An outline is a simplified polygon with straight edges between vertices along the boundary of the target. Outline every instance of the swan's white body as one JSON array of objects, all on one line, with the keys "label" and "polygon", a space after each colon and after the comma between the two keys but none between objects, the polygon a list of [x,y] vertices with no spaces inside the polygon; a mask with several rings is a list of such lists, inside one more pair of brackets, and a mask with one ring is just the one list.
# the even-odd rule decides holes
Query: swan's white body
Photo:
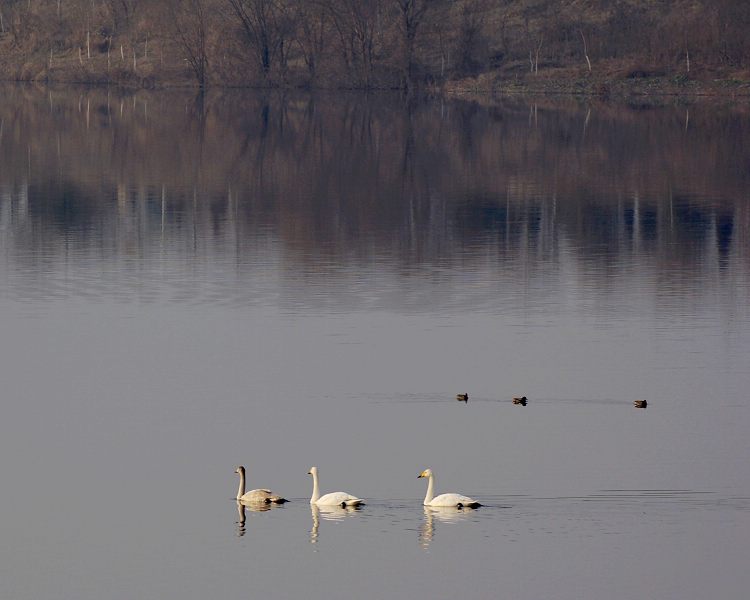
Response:
[{"label": "swan's white body", "polygon": [[313,476],[313,492],[310,500],[310,504],[318,506],[339,506],[343,507],[350,506],[358,506],[364,504],[363,500],[346,492],[333,492],[320,496],[318,474],[317,467],[311,467],[308,473]]},{"label": "swan's white body", "polygon": [[423,504],[430,507],[452,507],[465,508],[463,507],[476,508],[482,505],[479,502],[469,497],[460,494],[452,493],[446,493],[438,496],[434,496],[434,476],[431,469],[425,469],[417,478],[428,478],[428,486],[425,498]]},{"label": "swan's white body", "polygon": [[239,502],[255,504],[268,504],[272,503],[281,504],[288,501],[287,500],[268,489],[256,489],[245,492],[245,470],[244,466],[238,466],[235,471],[240,477],[238,492],[236,498]]}]

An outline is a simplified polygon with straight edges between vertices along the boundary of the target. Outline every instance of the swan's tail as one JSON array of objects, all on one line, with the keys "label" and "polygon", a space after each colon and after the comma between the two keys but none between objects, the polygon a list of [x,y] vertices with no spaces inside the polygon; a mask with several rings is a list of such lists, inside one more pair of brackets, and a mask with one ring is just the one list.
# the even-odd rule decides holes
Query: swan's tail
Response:
[{"label": "swan's tail", "polygon": [[288,502],[288,500],[282,497],[278,496],[272,496],[267,499],[267,503],[282,504]]}]

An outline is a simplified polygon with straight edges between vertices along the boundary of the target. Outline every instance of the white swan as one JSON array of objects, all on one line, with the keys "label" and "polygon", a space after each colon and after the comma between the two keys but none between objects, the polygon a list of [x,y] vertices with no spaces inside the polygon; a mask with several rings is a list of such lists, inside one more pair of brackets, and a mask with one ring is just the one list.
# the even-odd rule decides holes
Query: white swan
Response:
[{"label": "white swan", "polygon": [[418,478],[429,478],[427,492],[423,504],[432,507],[452,507],[465,508],[463,507],[476,508],[482,505],[469,497],[454,493],[447,493],[434,497],[434,476],[432,470],[428,468],[418,475]]},{"label": "white swan", "polygon": [[245,492],[245,470],[244,466],[239,466],[235,469],[235,473],[239,474],[240,478],[239,486],[236,499],[241,502],[256,503],[271,504],[269,503],[281,504],[288,501],[284,498],[275,494],[271,490],[265,489],[256,489]]},{"label": "white swan", "polygon": [[342,507],[363,505],[365,501],[346,492],[334,492],[321,496],[319,490],[318,472],[317,467],[311,467],[308,472],[313,478],[313,492],[310,500],[310,504],[321,506],[340,506]]}]

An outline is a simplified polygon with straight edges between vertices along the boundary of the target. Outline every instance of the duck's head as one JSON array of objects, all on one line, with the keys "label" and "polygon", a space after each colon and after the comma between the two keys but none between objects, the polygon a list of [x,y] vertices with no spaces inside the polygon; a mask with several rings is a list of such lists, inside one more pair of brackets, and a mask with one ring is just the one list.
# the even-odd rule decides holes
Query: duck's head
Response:
[{"label": "duck's head", "polygon": [[428,468],[421,472],[418,476],[418,478],[429,478],[431,475],[432,477],[432,472],[430,468]]},{"label": "duck's head", "polygon": [[313,475],[317,475],[317,467],[314,466],[309,469],[308,474]]}]

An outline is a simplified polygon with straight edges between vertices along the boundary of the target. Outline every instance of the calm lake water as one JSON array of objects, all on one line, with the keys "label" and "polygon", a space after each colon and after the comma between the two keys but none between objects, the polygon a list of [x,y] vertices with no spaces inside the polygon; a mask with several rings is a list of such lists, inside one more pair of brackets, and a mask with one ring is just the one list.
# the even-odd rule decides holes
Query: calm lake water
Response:
[{"label": "calm lake water", "polygon": [[[431,101],[408,106],[396,97],[214,95],[200,102],[181,92],[121,94],[102,89],[2,87],[0,109],[0,537],[0,598],[27,599],[383,598],[746,599],[750,584],[750,111],[747,106],[691,105],[652,106],[506,99],[490,109],[471,103]],[[415,477],[427,466],[435,470],[437,491],[470,494],[486,505],[477,510],[433,511],[422,507],[426,484]],[[247,466],[249,487],[270,487],[292,501],[269,511],[242,510],[235,504],[237,464]],[[362,510],[310,510],[311,465],[319,466],[322,491],[346,490],[368,500]],[[520,394],[530,398],[526,407],[511,404]]]}]

